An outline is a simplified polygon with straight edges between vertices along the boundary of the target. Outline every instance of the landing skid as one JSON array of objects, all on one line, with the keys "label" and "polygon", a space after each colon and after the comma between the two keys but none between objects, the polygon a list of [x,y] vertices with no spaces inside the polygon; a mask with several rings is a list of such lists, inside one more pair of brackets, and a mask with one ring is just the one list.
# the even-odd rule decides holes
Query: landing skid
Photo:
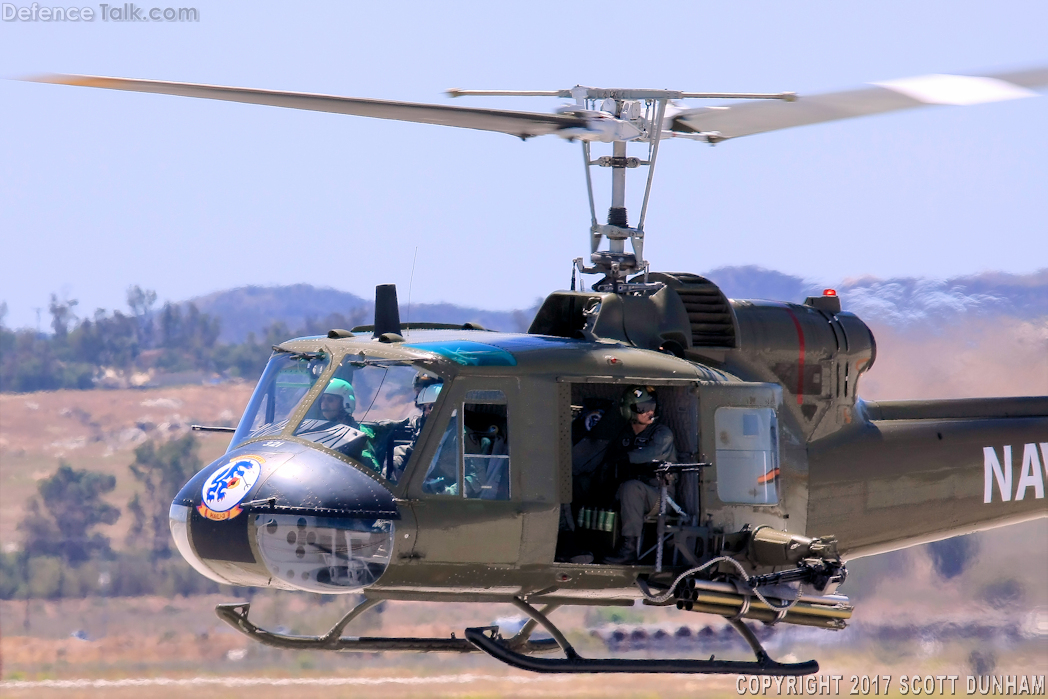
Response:
[{"label": "landing skid", "polygon": [[[481,651],[512,667],[540,673],[668,673],[691,674],[800,675],[817,673],[819,668],[815,660],[799,663],[780,663],[771,659],[749,628],[740,620],[728,620],[748,643],[756,656],[756,661],[701,660],[693,659],[589,659],[581,657],[558,628],[546,616],[560,605],[547,605],[542,611],[515,597],[511,603],[528,616],[529,620],[516,635],[508,639],[501,638],[497,626],[465,629],[465,638],[432,638],[344,637],[342,633],[348,624],[381,601],[368,599],[350,611],[323,636],[303,636],[278,633],[260,628],[248,619],[250,603],[224,604],[216,607],[216,615],[232,627],[250,638],[265,645],[282,649],[372,652],[395,651],[468,653]],[[535,640],[529,639],[536,626],[541,626],[554,638]],[[554,651],[560,648],[565,658],[536,658],[533,654]]]},{"label": "landing skid", "polygon": [[[278,633],[258,627],[248,619],[250,603],[225,604],[216,606],[217,616],[238,631],[258,642],[271,647],[289,650],[324,650],[346,652],[373,652],[396,651],[427,652],[452,652],[465,653],[478,652],[478,648],[465,638],[456,638],[454,634],[449,638],[348,637],[341,636],[345,627],[364,612],[378,604],[379,600],[368,599],[350,611],[323,636],[301,636]],[[536,653],[556,651],[559,645],[552,639],[529,640],[530,628],[527,636],[518,639],[521,634],[507,641],[515,652]]]},{"label": "landing skid", "polygon": [[716,660],[712,656],[707,660],[683,659],[587,659],[579,655],[562,634],[541,612],[522,600],[515,598],[513,604],[547,630],[555,639],[566,657],[562,659],[536,658],[516,652],[498,638],[497,627],[469,628],[465,630],[466,639],[491,656],[509,665],[520,669],[543,673],[665,673],[688,674],[803,675],[817,673],[820,668],[815,660],[799,663],[780,663],[770,658],[753,633],[741,620],[728,620],[748,643],[756,656],[756,661],[738,661]]}]

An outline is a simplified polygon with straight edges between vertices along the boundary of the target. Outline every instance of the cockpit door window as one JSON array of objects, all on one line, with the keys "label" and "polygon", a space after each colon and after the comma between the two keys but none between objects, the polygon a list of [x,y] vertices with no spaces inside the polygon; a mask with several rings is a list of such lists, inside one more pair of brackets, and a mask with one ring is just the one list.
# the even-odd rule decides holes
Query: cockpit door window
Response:
[{"label": "cockpit door window", "polygon": [[422,488],[423,492],[430,494],[455,495],[459,492],[459,443],[458,436],[459,432],[458,409],[452,411],[436,451],[430,463],[424,478]]},{"label": "cockpit door window", "polygon": [[458,496],[468,499],[510,500],[510,467],[507,398],[501,390],[470,390],[466,394],[460,409],[454,409],[449,419],[437,450],[430,463],[422,485],[423,493]]},{"label": "cockpit door window", "polygon": [[501,390],[474,390],[467,392],[463,412],[464,496],[471,499],[500,500],[510,500],[509,454],[507,400]]}]

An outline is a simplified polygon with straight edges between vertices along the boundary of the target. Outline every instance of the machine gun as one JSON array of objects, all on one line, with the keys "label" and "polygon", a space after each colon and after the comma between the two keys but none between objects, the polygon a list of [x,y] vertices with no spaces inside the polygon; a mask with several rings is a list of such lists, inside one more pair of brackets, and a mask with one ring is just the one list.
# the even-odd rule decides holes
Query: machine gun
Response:
[{"label": "machine gun", "polygon": [[745,582],[752,589],[767,586],[793,583],[797,582],[810,585],[820,592],[824,591],[830,584],[842,584],[847,576],[847,570],[844,564],[840,561],[813,558],[803,560],[799,566],[793,569],[749,577]]}]

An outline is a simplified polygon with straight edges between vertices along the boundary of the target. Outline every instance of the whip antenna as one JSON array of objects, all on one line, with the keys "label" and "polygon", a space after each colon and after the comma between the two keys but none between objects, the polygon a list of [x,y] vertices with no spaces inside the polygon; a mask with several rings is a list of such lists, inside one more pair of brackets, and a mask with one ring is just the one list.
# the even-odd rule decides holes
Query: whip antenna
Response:
[{"label": "whip antenna", "polygon": [[411,304],[411,298],[413,281],[413,277],[417,256],[418,246],[416,245],[414,249],[413,259],[409,281],[409,289],[405,329],[405,333],[410,332],[409,326],[410,322]]}]

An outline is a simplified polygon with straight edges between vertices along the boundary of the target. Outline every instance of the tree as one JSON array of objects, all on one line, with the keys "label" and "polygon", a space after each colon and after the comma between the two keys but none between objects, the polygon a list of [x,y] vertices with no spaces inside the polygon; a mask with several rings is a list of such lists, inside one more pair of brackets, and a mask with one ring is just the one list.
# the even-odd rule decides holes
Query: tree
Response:
[{"label": "tree", "polygon": [[147,348],[153,346],[153,307],[158,299],[155,290],[144,290],[137,285],[127,288],[127,303],[137,322],[139,343],[142,347]]},{"label": "tree", "polygon": [[25,551],[29,557],[45,555],[59,556],[72,565],[79,565],[95,554],[107,555],[111,552],[109,539],[93,529],[102,524],[111,525],[120,517],[120,510],[104,501],[103,495],[114,490],[116,481],[114,476],[86,470],[73,469],[67,462],[61,462],[55,474],[38,484],[40,498],[34,497],[29,501],[26,515],[18,527],[25,536]]},{"label": "tree", "polygon": [[207,369],[212,368],[213,363],[212,356],[215,344],[220,333],[220,323],[218,319],[200,311],[194,303],[187,304],[184,314],[181,305],[166,303],[159,315],[160,337],[160,345],[164,350],[162,365],[169,370]]},{"label": "tree", "polygon": [[154,561],[169,557],[171,552],[168,528],[168,516],[171,502],[180,489],[202,466],[198,453],[199,445],[193,434],[187,434],[183,437],[159,444],[151,439],[135,449],[135,461],[129,465],[130,471],[143,488],[143,493],[135,495],[127,507],[135,519],[128,535],[128,543],[133,546],[141,541],[145,543]]},{"label": "tree", "polygon": [[66,336],[69,330],[69,326],[74,322],[76,318],[72,309],[78,304],[78,300],[74,300],[67,299],[63,301],[59,301],[57,295],[52,292],[50,300],[49,308],[52,318],[51,324],[56,340],[63,340]]},{"label": "tree", "polygon": [[68,336],[71,356],[75,361],[89,364],[93,367],[111,366],[127,370],[139,353],[138,330],[136,320],[117,311],[108,316],[102,308],[95,312],[94,320],[84,319]]}]

